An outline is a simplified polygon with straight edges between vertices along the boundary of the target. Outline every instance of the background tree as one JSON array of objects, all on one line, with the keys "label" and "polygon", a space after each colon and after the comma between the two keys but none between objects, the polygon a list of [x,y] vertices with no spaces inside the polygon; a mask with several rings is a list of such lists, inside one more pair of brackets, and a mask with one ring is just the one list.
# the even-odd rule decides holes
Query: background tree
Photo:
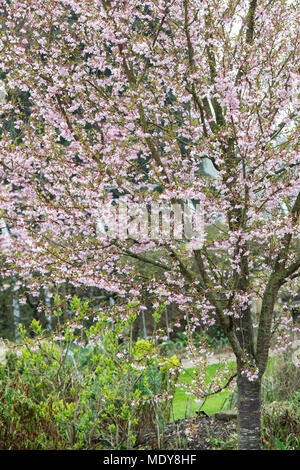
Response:
[{"label": "background tree", "polygon": [[[190,324],[212,325],[217,320],[226,334],[237,360],[239,447],[243,449],[260,449],[260,388],[268,357],[275,301],[282,286],[291,291],[297,289],[300,261],[298,252],[300,199],[297,112],[297,85],[299,62],[298,2],[264,1],[157,0],[99,1],[52,1],[1,2],[2,32],[1,68],[7,93],[27,92],[31,113],[23,120],[23,110],[12,100],[2,105],[2,113],[18,114],[14,127],[19,130],[17,146],[8,128],[2,128],[1,173],[1,211],[14,235],[13,243],[6,253],[6,272],[17,273],[23,284],[32,291],[67,281],[76,287],[84,285],[115,292],[119,297],[138,297],[143,289],[155,298],[155,302],[176,303]],[[189,199],[200,201],[205,211],[205,226],[215,229],[213,237],[209,232],[203,245],[174,239],[171,234],[154,239],[99,239],[95,229],[104,203],[111,204],[110,188],[127,198],[127,203],[152,204],[158,201],[176,202]],[[263,297],[255,342],[251,309],[252,296]],[[161,273],[146,279],[129,259],[149,264]],[[208,177],[198,170],[208,160],[214,169],[214,178]]]}]

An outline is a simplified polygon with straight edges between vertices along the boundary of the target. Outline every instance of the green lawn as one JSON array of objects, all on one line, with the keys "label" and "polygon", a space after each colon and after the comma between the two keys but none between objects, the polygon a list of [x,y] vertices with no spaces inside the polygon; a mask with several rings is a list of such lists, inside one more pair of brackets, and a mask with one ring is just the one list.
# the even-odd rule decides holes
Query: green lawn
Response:
[{"label": "green lawn", "polygon": [[[173,404],[173,416],[171,417],[171,421],[188,417],[196,416],[195,411],[200,409],[200,405],[194,401],[194,397],[190,397],[186,395],[184,391],[177,390],[174,397]],[[210,415],[222,409],[225,399],[228,397],[229,393],[227,390],[222,392],[218,395],[215,395],[207,399],[204,405],[201,409]],[[213,364],[208,366],[206,370],[206,378],[209,382],[214,376],[216,371],[220,364]],[[186,369],[181,375],[181,379],[188,385],[191,381],[194,368]],[[232,362],[228,364],[234,368],[236,362]]]}]

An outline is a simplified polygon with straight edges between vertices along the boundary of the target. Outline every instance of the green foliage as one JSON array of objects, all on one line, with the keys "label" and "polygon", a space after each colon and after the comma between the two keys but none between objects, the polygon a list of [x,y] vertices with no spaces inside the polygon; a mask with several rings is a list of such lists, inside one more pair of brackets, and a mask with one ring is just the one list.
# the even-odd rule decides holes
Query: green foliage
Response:
[{"label": "green foliage", "polygon": [[175,351],[179,353],[185,352],[189,341],[191,341],[196,348],[200,348],[202,343],[205,342],[209,349],[216,351],[221,349],[228,344],[228,339],[224,333],[223,330],[215,326],[209,329],[206,334],[199,332],[194,332],[191,338],[188,338],[187,334],[183,332],[178,332],[173,340],[168,341],[165,346],[167,351]]},{"label": "green foliage", "polygon": [[183,332],[178,332],[173,340],[170,340],[166,341],[165,345],[165,349],[168,354],[172,353],[176,351],[177,354],[183,354],[186,352],[187,344],[187,337],[185,333]]},{"label": "green foliage", "polygon": [[10,378],[2,365],[0,372],[0,450],[29,450],[36,449],[43,450],[49,448],[63,449],[63,442],[59,430],[55,424],[54,417],[52,413],[51,406],[44,404],[40,405],[37,399],[33,396],[31,384],[24,380],[20,373],[16,372]]},{"label": "green foliage", "polygon": [[[290,450],[300,450],[300,394],[299,369],[284,355],[270,358],[267,370],[262,383],[262,400],[263,404],[262,411],[262,427],[263,445],[265,449]],[[237,407],[237,392],[236,390],[228,396],[224,404],[224,408],[233,408]]]},{"label": "green foliage", "polygon": [[[195,397],[191,396],[188,397],[185,390],[177,390],[174,397],[173,408],[174,406],[174,419],[183,419],[191,416],[195,416],[196,411],[199,411],[200,403],[195,401]],[[211,396],[206,399],[203,399],[203,404],[200,409],[204,411],[208,414],[211,415],[219,411],[223,408],[226,401],[231,394],[226,388],[225,390],[217,394]],[[179,376],[178,383],[184,382],[187,386],[190,384],[196,372],[196,368],[185,369]],[[208,384],[214,380],[218,369],[221,364],[213,364],[206,366],[205,374],[206,378],[205,382]],[[233,369],[235,368],[235,363],[233,362],[228,365]]]},{"label": "green foliage", "polygon": [[213,450],[237,450],[238,448],[238,435],[234,432],[226,441],[216,438],[210,438],[210,442],[213,448]]},{"label": "green foliage", "polygon": [[274,402],[263,407],[262,419],[263,425],[263,441],[265,448],[269,449],[286,450],[300,450],[300,409],[298,399],[299,401],[299,392],[297,393],[291,402]]},{"label": "green foliage", "polygon": [[225,346],[229,344],[228,338],[227,337],[223,330],[217,326],[213,325],[215,326],[211,326],[208,330],[207,335],[208,344],[211,349],[218,350],[222,349]]},{"label": "green foliage", "polygon": [[[275,402],[288,401],[295,400],[299,393],[300,387],[300,371],[290,359],[287,355],[279,355],[274,357],[269,358],[267,369],[263,377],[261,391],[262,402],[265,404]],[[237,389],[235,389],[227,398],[224,404],[224,409],[231,409],[237,407]]]},{"label": "green foliage", "polygon": [[[162,356],[157,344],[151,340],[134,342],[132,338],[132,329],[136,313],[136,305],[128,305],[127,311],[121,319],[118,314],[101,312],[89,328],[82,326],[85,317],[92,314],[88,302],[82,302],[75,296],[69,305],[75,313],[76,321],[61,326],[60,335],[49,339],[30,339],[24,328],[20,328],[21,343],[18,354],[12,352],[8,358],[7,365],[1,369],[1,376],[3,393],[8,393],[11,383],[17,384],[10,393],[10,400],[4,399],[0,413],[0,436],[2,448],[57,448],[78,449],[103,448],[107,446],[118,449],[131,448],[136,445],[145,430],[160,430],[163,424],[170,417],[171,406],[180,363],[176,357],[168,358]],[[29,329],[40,338],[44,335],[41,325],[34,320]],[[60,309],[60,298],[54,299],[58,317]]]}]

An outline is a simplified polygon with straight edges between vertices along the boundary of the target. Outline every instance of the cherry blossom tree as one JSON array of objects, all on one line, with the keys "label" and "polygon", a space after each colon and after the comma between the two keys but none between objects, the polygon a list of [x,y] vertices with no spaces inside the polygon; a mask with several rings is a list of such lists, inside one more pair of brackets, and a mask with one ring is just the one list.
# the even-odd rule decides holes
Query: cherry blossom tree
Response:
[{"label": "cherry blossom tree", "polygon": [[[1,107],[2,118],[14,118],[15,138],[3,125],[1,136],[1,212],[13,235],[10,245],[1,247],[7,259],[2,269],[4,277],[12,274],[33,291],[69,280],[74,286],[95,286],[124,297],[138,298],[143,288],[158,304],[176,302],[189,324],[206,327],[218,322],[227,336],[237,361],[239,449],[256,449],[261,447],[260,390],[273,332],[276,299],[283,288],[292,295],[299,287],[299,131],[297,127],[299,60],[299,6],[297,1],[255,0],[244,2],[237,0],[129,0],[125,1],[99,0],[1,0],[1,72],[7,95]],[[126,201],[127,206],[147,207],[162,203],[180,204],[187,200],[198,201],[204,211],[205,241],[175,239],[174,227],[156,237],[138,237],[98,236],[97,225],[104,206],[113,212],[112,190]],[[284,337],[292,319],[284,309],[276,311],[277,320],[283,320],[279,339]],[[255,297],[263,299],[259,318],[254,318],[251,306]],[[152,266],[154,274],[145,278],[136,263]],[[214,171],[211,177],[201,173],[202,162],[209,162]],[[27,93],[30,111],[25,112],[19,93]]]}]

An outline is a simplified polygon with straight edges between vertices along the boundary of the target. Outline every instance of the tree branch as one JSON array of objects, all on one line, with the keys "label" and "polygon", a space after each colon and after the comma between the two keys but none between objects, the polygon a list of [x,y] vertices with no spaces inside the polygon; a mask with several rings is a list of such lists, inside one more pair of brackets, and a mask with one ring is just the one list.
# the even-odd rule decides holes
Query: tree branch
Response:
[{"label": "tree branch", "polygon": [[251,0],[247,16],[247,22],[246,41],[249,45],[253,42],[254,34],[255,18],[255,14],[257,6],[257,0]]}]

